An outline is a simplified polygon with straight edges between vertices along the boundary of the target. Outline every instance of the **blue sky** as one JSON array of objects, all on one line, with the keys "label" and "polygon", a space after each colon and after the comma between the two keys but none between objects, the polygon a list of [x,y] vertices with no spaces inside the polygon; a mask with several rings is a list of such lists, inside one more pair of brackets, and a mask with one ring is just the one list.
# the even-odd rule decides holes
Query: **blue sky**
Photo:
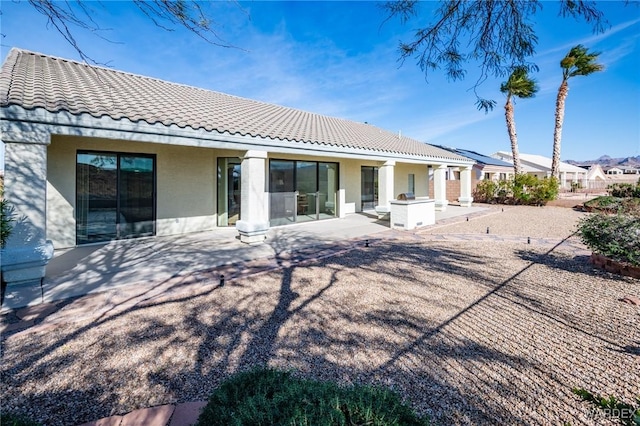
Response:
[{"label": "blue sky", "polygon": [[[498,91],[501,80],[488,80],[479,88],[479,93],[498,102],[496,109],[488,114],[476,110],[472,88],[475,71],[471,63],[466,80],[450,83],[438,72],[431,73],[427,82],[413,59],[399,63],[398,41],[409,41],[414,29],[431,21],[429,13],[436,3],[425,2],[419,17],[403,25],[397,19],[384,22],[385,14],[379,2],[242,2],[238,5],[227,2],[212,2],[207,4],[220,28],[220,36],[238,48],[227,48],[210,45],[185,30],[165,31],[158,28],[129,2],[89,2],[99,26],[109,29],[101,33],[110,42],[79,29],[75,33],[80,44],[89,56],[116,69],[319,113],[372,124],[425,142],[474,150],[487,154],[510,148],[503,112],[505,97]],[[551,156],[556,92],[561,80],[560,60],[572,46],[581,43],[590,49],[603,52],[599,60],[607,66],[604,72],[571,79],[566,108],[562,145],[562,159],[589,160],[605,154],[615,157],[640,156],[640,7],[636,4],[625,5],[621,2],[599,2],[612,26],[604,34],[593,34],[588,24],[558,17],[558,3],[549,1],[535,19],[539,42],[534,60],[541,68],[535,76],[541,89],[535,99],[517,100],[515,112],[520,149],[523,153]],[[3,61],[12,46],[71,59],[79,59],[78,53],[27,2],[2,0],[2,52]]]}]

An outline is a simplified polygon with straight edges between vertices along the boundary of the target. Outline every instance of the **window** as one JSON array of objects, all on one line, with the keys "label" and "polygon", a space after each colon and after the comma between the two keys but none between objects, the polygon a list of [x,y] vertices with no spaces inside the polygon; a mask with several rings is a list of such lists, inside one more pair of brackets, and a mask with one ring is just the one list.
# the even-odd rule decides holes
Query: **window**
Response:
[{"label": "window", "polygon": [[155,195],[155,156],[142,154],[79,151],[77,155],[76,172],[76,244],[81,244],[127,238],[155,235],[156,200]]}]

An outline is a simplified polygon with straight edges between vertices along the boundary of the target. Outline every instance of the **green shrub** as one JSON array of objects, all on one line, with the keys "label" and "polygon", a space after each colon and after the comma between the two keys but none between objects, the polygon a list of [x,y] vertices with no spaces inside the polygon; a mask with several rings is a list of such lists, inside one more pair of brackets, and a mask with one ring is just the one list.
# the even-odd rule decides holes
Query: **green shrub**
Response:
[{"label": "green shrub", "polygon": [[532,204],[537,205],[546,205],[547,202],[558,198],[559,190],[559,183],[557,179],[553,177],[549,178],[543,179],[536,179],[535,184],[530,187],[531,197]]},{"label": "green shrub", "polygon": [[473,197],[480,202],[508,204],[540,205],[544,205],[549,201],[556,199],[558,195],[558,180],[552,177],[550,178],[539,179],[535,175],[525,174],[519,174],[509,179],[496,182],[489,180],[481,180],[476,186]]},{"label": "green shrub", "polygon": [[257,369],[252,371],[240,373],[225,381],[210,397],[198,420],[197,425],[363,425],[427,425],[428,421],[417,416],[407,405],[403,404],[399,396],[388,390],[364,386],[340,387],[333,383],[308,380],[293,377],[290,373],[268,369]]},{"label": "green shrub", "polygon": [[640,216],[620,213],[615,215],[611,215],[602,213],[595,213],[580,220],[578,226],[578,232],[584,244],[597,253],[618,261],[629,263],[635,266],[640,266]]},{"label": "green shrub", "polygon": [[600,196],[584,203],[584,206],[588,208],[592,211],[607,213],[623,213],[635,215],[640,215],[640,198],[624,198],[609,196]]},{"label": "green shrub", "polygon": [[628,426],[640,426],[640,395],[636,397],[636,407],[619,400],[612,396],[608,398],[593,394],[585,389],[575,388],[571,391],[580,397],[584,401],[591,403],[595,407],[602,411],[603,415],[608,417],[617,418],[621,424]]},{"label": "green shrub", "polygon": [[640,179],[637,184],[623,183],[616,183],[608,186],[607,190],[609,195],[613,197],[628,198],[640,198]]},{"label": "green shrub", "polygon": [[513,185],[512,180],[501,180],[497,182],[495,200],[499,203],[507,203],[508,201],[513,199]]},{"label": "green shrub", "polygon": [[3,426],[42,426],[41,424],[26,418],[26,417],[10,413],[2,413],[0,416],[0,424]]},{"label": "green shrub", "polygon": [[0,248],[4,247],[5,244],[11,232],[15,219],[13,209],[10,205],[7,200],[3,198],[3,192],[4,191],[0,190]]},{"label": "green shrub", "polygon": [[498,184],[492,180],[480,180],[477,184],[475,189],[473,195],[474,200],[481,202],[491,202],[495,199],[497,192]]}]

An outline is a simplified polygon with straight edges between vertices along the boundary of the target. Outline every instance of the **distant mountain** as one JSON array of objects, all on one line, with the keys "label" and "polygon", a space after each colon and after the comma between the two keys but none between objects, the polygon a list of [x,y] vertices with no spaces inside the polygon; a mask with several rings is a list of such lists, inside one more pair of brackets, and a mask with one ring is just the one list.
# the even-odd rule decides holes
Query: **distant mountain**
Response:
[{"label": "distant mountain", "polygon": [[607,155],[604,155],[595,160],[581,161],[567,160],[566,163],[572,164],[578,166],[590,166],[594,164],[598,164],[604,168],[608,168],[621,166],[632,167],[640,167],[640,155],[635,157],[613,158]]}]

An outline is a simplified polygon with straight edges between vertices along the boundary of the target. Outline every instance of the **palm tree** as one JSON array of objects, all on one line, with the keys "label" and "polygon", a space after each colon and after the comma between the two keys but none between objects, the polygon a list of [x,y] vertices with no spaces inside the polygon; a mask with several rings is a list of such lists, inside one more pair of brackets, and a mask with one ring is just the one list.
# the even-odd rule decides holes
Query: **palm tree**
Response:
[{"label": "palm tree", "polygon": [[519,156],[518,145],[514,115],[514,110],[513,97],[524,98],[532,98],[538,90],[538,86],[534,80],[528,76],[527,68],[523,67],[516,67],[512,72],[507,81],[501,84],[500,91],[507,96],[505,107],[505,117],[511,144],[514,168],[515,175],[522,173],[521,165]]},{"label": "palm tree", "polygon": [[586,46],[578,45],[571,49],[567,55],[561,60],[560,65],[563,71],[563,78],[559,88],[556,102],[555,121],[552,164],[551,173],[553,177],[559,178],[559,174],[560,152],[562,129],[564,117],[565,103],[569,88],[568,83],[568,79],[575,76],[586,76],[604,69],[604,65],[600,64],[596,61],[601,52],[588,52]]}]

